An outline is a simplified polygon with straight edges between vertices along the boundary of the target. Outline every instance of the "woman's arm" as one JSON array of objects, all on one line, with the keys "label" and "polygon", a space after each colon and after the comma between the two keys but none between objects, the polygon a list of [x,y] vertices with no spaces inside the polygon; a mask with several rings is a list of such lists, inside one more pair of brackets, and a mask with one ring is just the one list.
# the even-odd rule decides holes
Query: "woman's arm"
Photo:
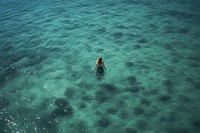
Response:
[{"label": "woman's arm", "polygon": [[93,71],[95,71],[97,66],[96,64]]},{"label": "woman's arm", "polygon": [[103,62],[103,66],[106,71],[107,71],[107,70],[104,63]]},{"label": "woman's arm", "polygon": [[104,69],[107,71],[106,67],[104,65]]}]

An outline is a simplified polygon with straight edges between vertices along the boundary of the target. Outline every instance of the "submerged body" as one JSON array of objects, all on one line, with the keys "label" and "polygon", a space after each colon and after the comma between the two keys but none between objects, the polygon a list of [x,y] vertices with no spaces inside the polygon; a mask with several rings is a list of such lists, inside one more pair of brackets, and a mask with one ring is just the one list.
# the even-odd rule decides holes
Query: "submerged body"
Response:
[{"label": "submerged body", "polygon": [[104,67],[101,65],[97,65],[96,72],[96,74],[104,74]]},{"label": "submerged body", "polygon": [[102,58],[98,58],[96,62],[96,64],[94,70],[97,76],[98,75],[103,75],[104,73],[104,68],[106,71],[106,68],[103,61],[102,62]]}]

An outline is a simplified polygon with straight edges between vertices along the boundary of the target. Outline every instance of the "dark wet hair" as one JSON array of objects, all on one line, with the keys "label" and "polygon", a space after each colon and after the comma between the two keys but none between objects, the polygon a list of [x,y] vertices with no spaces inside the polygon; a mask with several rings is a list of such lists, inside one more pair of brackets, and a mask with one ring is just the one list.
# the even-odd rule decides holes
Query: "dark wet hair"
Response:
[{"label": "dark wet hair", "polygon": [[99,57],[96,62],[96,64],[101,64],[102,63],[102,59],[103,58]]},{"label": "dark wet hair", "polygon": [[102,62],[102,58],[100,57],[99,56],[98,61]]}]

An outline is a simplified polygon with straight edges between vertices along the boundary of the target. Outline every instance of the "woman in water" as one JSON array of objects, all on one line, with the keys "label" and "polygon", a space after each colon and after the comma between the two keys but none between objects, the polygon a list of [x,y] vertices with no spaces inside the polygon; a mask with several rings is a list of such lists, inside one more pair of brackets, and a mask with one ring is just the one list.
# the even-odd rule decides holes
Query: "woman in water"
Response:
[{"label": "woman in water", "polygon": [[94,70],[97,76],[98,75],[103,75],[104,73],[104,68],[106,71],[106,68],[104,64],[104,62],[103,62],[101,57],[99,57],[96,62],[96,64],[94,68]]}]

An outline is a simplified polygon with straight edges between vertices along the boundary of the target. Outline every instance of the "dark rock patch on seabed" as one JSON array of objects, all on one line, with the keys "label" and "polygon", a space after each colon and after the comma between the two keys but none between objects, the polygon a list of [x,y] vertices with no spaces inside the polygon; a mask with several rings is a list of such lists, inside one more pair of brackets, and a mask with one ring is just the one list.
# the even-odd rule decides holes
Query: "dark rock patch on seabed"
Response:
[{"label": "dark rock patch on seabed", "polygon": [[134,66],[134,63],[130,61],[126,61],[128,62],[125,62],[125,64],[127,67],[131,67]]},{"label": "dark rock patch on seabed", "polygon": [[138,133],[137,130],[131,127],[126,127],[125,129],[126,133]]},{"label": "dark rock patch on seabed", "polygon": [[71,105],[70,105],[68,101],[62,98],[57,98],[54,103],[57,107],[57,108],[52,111],[51,116],[54,118],[61,116],[71,116],[73,114],[73,110]]},{"label": "dark rock patch on seabed", "polygon": [[173,86],[173,82],[170,80],[164,80],[162,83],[163,86],[166,87],[172,87]]},{"label": "dark rock patch on seabed", "polygon": [[97,125],[102,128],[108,128],[106,127],[110,126],[110,124],[111,124],[109,119],[107,118],[100,118],[102,119],[98,120]]},{"label": "dark rock patch on seabed", "polygon": [[142,48],[141,45],[137,44],[134,44],[133,47],[133,49],[141,49]]},{"label": "dark rock patch on seabed", "polygon": [[73,110],[71,106],[67,106],[69,107],[59,108],[57,108],[53,111],[51,115],[52,115],[53,119],[54,118],[61,116],[71,116],[73,114]]},{"label": "dark rock patch on seabed", "polygon": [[57,98],[54,103],[55,105],[61,108],[69,105],[68,101],[64,100],[66,99],[61,98]]},{"label": "dark rock patch on seabed", "polygon": [[186,128],[181,126],[173,126],[169,127],[166,129],[167,133],[189,133],[189,129]]},{"label": "dark rock patch on seabed", "polygon": [[142,38],[138,40],[137,39],[137,43],[147,43],[147,39],[143,38]]},{"label": "dark rock patch on seabed", "polygon": [[189,29],[187,28],[180,28],[180,30],[179,28],[177,32],[182,34],[186,34],[189,33]]},{"label": "dark rock patch on seabed", "polygon": [[199,64],[195,62],[193,62],[189,63],[190,66],[194,68],[199,68],[200,65]]},{"label": "dark rock patch on seabed", "polygon": [[200,55],[190,55],[190,56],[186,58],[189,60],[196,61],[200,61]]},{"label": "dark rock patch on seabed", "polygon": [[129,87],[125,88],[125,91],[129,92],[136,93],[140,91],[140,88],[137,86],[131,86],[133,87]]},{"label": "dark rock patch on seabed", "polygon": [[84,102],[83,101],[79,102],[79,106],[78,104],[79,108],[81,108],[82,109],[87,107],[87,104]]},{"label": "dark rock patch on seabed", "polygon": [[192,123],[193,126],[199,128],[200,128],[200,120],[194,120]]},{"label": "dark rock patch on seabed", "polygon": [[137,81],[136,77],[132,76],[127,76],[127,80],[129,84],[134,85],[135,85]]},{"label": "dark rock patch on seabed", "polygon": [[111,107],[107,108],[107,111],[105,111],[109,114],[116,114],[118,111],[119,110],[115,107]]},{"label": "dark rock patch on seabed", "polygon": [[144,114],[144,109],[140,108],[142,107],[137,106],[133,108],[134,113],[135,115],[139,115]]},{"label": "dark rock patch on seabed", "polygon": [[123,32],[116,32],[110,35],[116,39],[119,39],[123,37]]},{"label": "dark rock patch on seabed", "polygon": [[200,90],[200,82],[198,81],[199,82],[194,82],[193,87],[195,89],[196,89]]},{"label": "dark rock patch on seabed", "polygon": [[119,89],[112,84],[108,84],[104,83],[105,84],[101,84],[100,87],[104,89],[106,91],[112,93],[116,93],[118,90]]},{"label": "dark rock patch on seabed", "polygon": [[171,98],[171,96],[167,94],[163,94],[158,97],[161,102],[165,102],[170,100]]},{"label": "dark rock patch on seabed", "polygon": [[94,98],[93,97],[89,95],[85,95],[81,97],[82,100],[86,101],[90,101]]}]

